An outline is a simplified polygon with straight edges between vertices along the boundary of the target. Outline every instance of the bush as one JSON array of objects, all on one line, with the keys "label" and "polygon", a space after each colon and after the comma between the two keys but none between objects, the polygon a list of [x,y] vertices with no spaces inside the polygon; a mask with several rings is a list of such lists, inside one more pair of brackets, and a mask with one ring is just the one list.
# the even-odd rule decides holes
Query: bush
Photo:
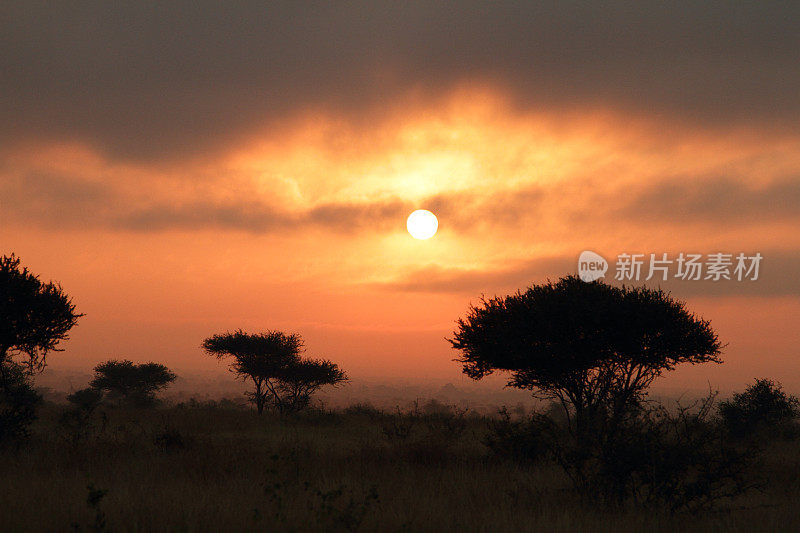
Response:
[{"label": "bush", "polygon": [[[106,513],[102,510],[100,505],[102,501],[108,493],[108,490],[96,488],[91,482],[87,487],[88,492],[85,500],[89,510],[93,517],[91,519],[83,521],[86,530],[98,532],[108,531]],[[70,524],[72,530],[76,532],[82,530],[82,525],[81,521],[75,521]]]},{"label": "bush", "polygon": [[104,412],[96,417],[95,413],[100,405],[103,397],[102,391],[89,387],[75,392],[67,396],[67,400],[71,404],[71,408],[63,412],[59,420],[59,426],[66,442],[74,446],[91,437],[95,437],[106,429],[109,420]]},{"label": "bush", "polygon": [[419,421],[419,414],[416,405],[413,411],[406,413],[402,412],[398,406],[396,413],[385,415],[384,419],[381,424],[381,428],[384,435],[391,444],[403,446],[412,435],[412,431]]},{"label": "bush", "polygon": [[153,442],[155,446],[165,452],[173,452],[185,449],[189,447],[191,440],[187,437],[177,428],[169,426],[165,426],[165,427],[153,435]]},{"label": "bush", "polygon": [[749,476],[756,454],[754,448],[745,448],[730,442],[725,431],[710,418],[716,394],[711,394],[692,406],[686,407],[678,405],[673,413],[661,405],[643,409],[641,413],[630,420],[607,441],[599,446],[598,455],[591,458],[595,467],[588,469],[583,487],[594,490],[595,494],[607,502],[616,503],[632,501],[640,505],[662,505],[672,511],[697,509],[712,506],[721,500],[732,498],[756,486]]},{"label": "bush", "polygon": [[527,420],[513,420],[504,409],[498,421],[493,422],[485,443],[498,455],[526,462],[550,458],[561,467],[570,480],[574,490],[587,501],[615,507],[628,503],[646,507],[662,507],[671,511],[695,510],[738,495],[755,486],[748,476],[756,456],[754,448],[742,446],[730,441],[725,430],[711,418],[715,394],[710,395],[689,407],[678,406],[672,411],[660,405],[644,405],[621,421],[601,417],[594,421],[602,430],[590,436],[570,431],[567,421],[552,409],[546,414],[535,414]]},{"label": "bush", "polygon": [[28,429],[30,425],[36,418],[36,409],[42,398],[33,388],[29,376],[20,365],[11,361],[5,361],[0,367],[0,444],[18,441],[29,435]]},{"label": "bush", "polygon": [[411,409],[404,411],[398,407],[395,413],[383,413],[376,417],[379,421],[382,432],[393,453],[399,457],[417,464],[435,464],[440,465],[451,460],[453,456],[452,450],[459,442],[467,428],[468,421],[466,417],[467,412],[452,406],[442,405],[441,409],[437,406],[438,413],[426,413],[419,408],[419,403],[415,401]]},{"label": "bush", "polygon": [[91,414],[100,404],[102,402],[103,394],[102,390],[101,390],[90,387],[81,389],[67,396],[67,401],[77,409]]},{"label": "bush", "polygon": [[355,404],[350,405],[343,409],[343,414],[347,415],[364,416],[371,420],[376,420],[381,418],[385,415],[382,411],[371,404],[367,402],[360,402]]},{"label": "bush", "polygon": [[547,428],[550,420],[535,414],[527,419],[513,420],[508,410],[504,407],[500,411],[500,418],[489,422],[489,430],[484,442],[489,449],[497,456],[509,458],[520,461],[536,461],[545,457],[549,449],[549,438]]},{"label": "bush", "polygon": [[797,419],[800,414],[800,401],[795,397],[784,392],[780,384],[768,379],[756,379],[755,383],[746,388],[745,392],[733,394],[733,399],[720,403],[719,412],[723,424],[731,436],[738,438],[742,438],[746,436],[759,436],[766,432],[783,437],[796,437],[798,433]]}]

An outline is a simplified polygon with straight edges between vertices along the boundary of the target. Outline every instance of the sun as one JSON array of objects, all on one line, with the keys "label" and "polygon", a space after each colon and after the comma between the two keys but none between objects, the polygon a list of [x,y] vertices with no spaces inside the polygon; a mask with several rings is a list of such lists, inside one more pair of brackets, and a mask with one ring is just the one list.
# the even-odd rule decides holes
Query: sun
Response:
[{"label": "sun", "polygon": [[407,220],[407,228],[412,237],[421,240],[425,240],[431,238],[436,234],[438,227],[438,219],[433,213],[427,210],[420,209],[415,211],[410,214]]}]

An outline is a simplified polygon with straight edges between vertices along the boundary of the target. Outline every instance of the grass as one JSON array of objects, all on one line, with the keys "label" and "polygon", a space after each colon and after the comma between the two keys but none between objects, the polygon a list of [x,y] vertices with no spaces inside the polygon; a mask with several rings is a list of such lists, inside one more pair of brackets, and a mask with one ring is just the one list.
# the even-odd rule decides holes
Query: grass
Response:
[{"label": "grass", "polygon": [[75,443],[58,419],[65,407],[47,404],[41,411],[30,440],[21,448],[0,450],[0,531],[440,531],[721,531],[798,531],[800,522],[800,444],[796,441],[773,443],[767,451],[761,471],[769,482],[761,492],[753,492],[719,508],[694,515],[669,513],[656,509],[600,509],[578,500],[559,471],[548,463],[523,465],[493,457],[483,443],[489,425],[487,418],[449,413],[382,413],[361,407],[337,412],[311,412],[284,418],[267,414],[261,417],[249,410],[198,405],[150,410],[102,409],[107,415],[106,423],[95,413],[96,432]]}]

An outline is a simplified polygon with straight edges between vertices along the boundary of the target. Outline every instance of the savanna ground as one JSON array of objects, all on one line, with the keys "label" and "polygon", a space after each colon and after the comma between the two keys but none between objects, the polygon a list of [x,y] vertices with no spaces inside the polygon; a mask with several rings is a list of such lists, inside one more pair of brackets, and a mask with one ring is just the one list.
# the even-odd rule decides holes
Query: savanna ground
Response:
[{"label": "savanna ground", "polygon": [[563,472],[550,462],[524,463],[498,457],[484,444],[492,423],[490,418],[439,408],[390,413],[359,407],[338,411],[315,410],[290,416],[262,415],[230,403],[192,404],[141,410],[102,407],[88,423],[66,424],[61,420],[66,407],[53,404],[44,405],[27,441],[20,446],[3,450],[0,468],[0,531],[539,531],[800,531],[800,440],[776,441],[768,445],[753,476],[767,480],[760,488],[697,513],[671,513],[663,509],[628,507],[608,509],[577,498]]}]

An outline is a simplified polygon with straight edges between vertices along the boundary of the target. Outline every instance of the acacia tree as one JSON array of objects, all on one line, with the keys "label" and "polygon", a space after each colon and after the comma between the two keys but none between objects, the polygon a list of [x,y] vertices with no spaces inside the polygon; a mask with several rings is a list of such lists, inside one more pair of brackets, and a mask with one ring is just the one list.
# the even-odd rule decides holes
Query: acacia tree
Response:
[{"label": "acacia tree", "polygon": [[615,425],[628,414],[636,411],[654,379],[682,363],[720,362],[721,344],[710,323],[687,310],[684,303],[671,298],[668,293],[644,287],[614,287],[599,281],[587,283],[574,276],[567,276],[557,281],[531,287],[508,296],[482,300],[480,306],[471,306],[466,318],[459,319],[452,339],[448,339],[454,349],[459,350],[464,373],[475,380],[497,371],[510,372],[509,386],[532,390],[537,397],[558,401],[563,406],[571,432],[582,438],[598,431],[597,424]]},{"label": "acacia tree", "polygon": [[84,315],[76,313],[74,305],[59,284],[52,282],[44,283],[36,276],[20,265],[20,260],[13,255],[0,257],[0,367],[15,356],[20,355],[30,372],[43,369],[46,363],[46,355],[51,351],[61,351],[58,347],[59,342],[68,339],[68,331],[77,324],[77,319]]},{"label": "acacia tree", "polygon": [[254,391],[247,394],[260,415],[268,403],[272,403],[281,412],[294,411],[308,406],[311,395],[325,385],[336,385],[347,380],[345,373],[334,363],[324,360],[300,359],[305,346],[302,339],[298,334],[288,334],[278,331],[271,331],[255,334],[248,334],[240,330],[230,333],[218,334],[204,340],[202,346],[206,353],[220,359],[228,357],[232,358],[230,370],[243,380],[251,380],[254,385]]},{"label": "acacia tree", "polygon": [[329,361],[319,359],[299,360],[288,366],[281,371],[276,388],[277,393],[274,397],[279,410],[283,412],[289,412],[303,409],[310,404],[311,395],[325,385],[335,385],[347,381],[347,376],[337,365]]},{"label": "acacia tree", "polygon": [[57,283],[44,283],[20,264],[20,260],[14,254],[0,257],[0,441],[25,435],[29,424],[35,419],[35,407],[41,397],[32,389],[31,375],[44,369],[48,352],[59,351],[58,342],[68,339],[68,332],[82,315],[77,313],[71,300]]},{"label": "acacia tree", "polygon": [[165,388],[178,377],[164,365],[152,362],[140,364],[135,364],[128,360],[120,361],[112,360],[97,365],[94,369],[95,375],[90,384],[91,388],[107,392],[110,399],[117,400],[119,404],[126,403],[131,405],[142,406],[152,405],[155,401],[156,392]]}]

